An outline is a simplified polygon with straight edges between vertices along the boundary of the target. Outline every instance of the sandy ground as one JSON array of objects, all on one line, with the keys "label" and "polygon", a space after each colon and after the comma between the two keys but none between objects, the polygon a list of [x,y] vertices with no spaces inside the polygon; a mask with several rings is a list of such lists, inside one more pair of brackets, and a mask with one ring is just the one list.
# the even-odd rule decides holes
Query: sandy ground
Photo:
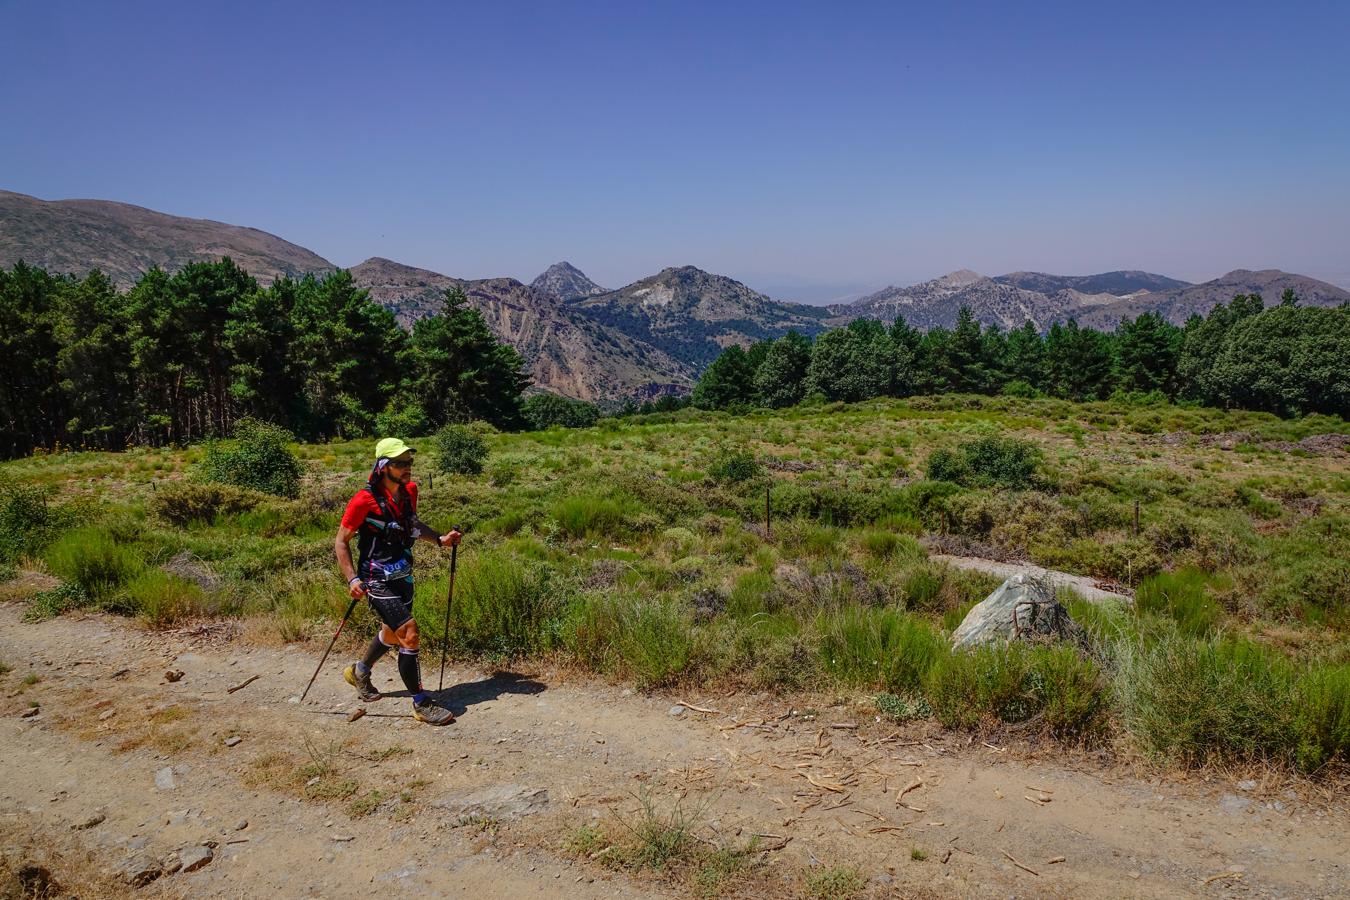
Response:
[{"label": "sandy ground", "polygon": [[[924,725],[901,729],[857,718],[857,706],[792,711],[794,700],[764,696],[650,696],[553,672],[494,675],[460,669],[448,675],[444,700],[461,718],[440,730],[413,722],[404,697],[385,697],[352,723],[346,714],[356,706],[336,652],[304,706],[294,702],[317,661],[318,650],[251,646],[217,631],[155,635],[104,615],[22,625],[19,605],[0,606],[0,659],[9,664],[0,711],[0,822],[5,836],[88,856],[110,885],[129,860],[192,859],[194,848],[214,842],[211,861],[195,871],[166,874],[134,892],[146,896],[239,897],[366,897],[392,889],[427,897],[638,897],[679,895],[686,890],[650,874],[611,870],[563,849],[579,825],[638,821],[639,796],[700,809],[698,837],[741,847],[757,833],[768,875],[756,883],[757,893],[800,895],[811,866],[854,866],[864,876],[866,896],[1244,896],[1350,896],[1350,814],[1334,793],[1309,784],[1136,775],[1086,755],[994,745]],[[307,799],[295,767],[318,760],[329,768],[319,785],[358,784],[349,798]],[[378,687],[396,690],[394,666],[385,660],[376,670]],[[350,801],[370,797],[368,814],[352,816]],[[715,712],[673,708],[679,699]]]}]

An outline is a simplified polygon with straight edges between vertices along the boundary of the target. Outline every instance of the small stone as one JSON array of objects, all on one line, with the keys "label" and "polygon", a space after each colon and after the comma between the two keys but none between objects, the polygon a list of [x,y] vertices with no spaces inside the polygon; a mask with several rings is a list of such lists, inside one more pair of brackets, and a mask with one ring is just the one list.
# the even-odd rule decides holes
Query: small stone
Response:
[{"label": "small stone", "polygon": [[241,820],[235,824],[233,830],[238,831],[244,830],[248,827],[249,823],[247,820]]},{"label": "small stone", "polygon": [[134,887],[140,887],[150,883],[161,876],[163,872],[161,864],[153,858],[145,854],[138,854],[122,864],[120,868],[121,877],[124,882]]},{"label": "small stone", "polygon": [[225,739],[224,744],[228,747],[233,747],[242,742],[242,738],[236,734]]},{"label": "small stone", "polygon": [[1245,779],[1237,783],[1237,789],[1244,791],[1253,791],[1257,786],[1257,781],[1250,779]]},{"label": "small stone", "polygon": [[214,857],[213,849],[203,844],[186,848],[179,853],[182,861],[182,872],[189,873],[200,869],[211,863]]},{"label": "small stone", "polygon": [[103,812],[96,812],[77,823],[73,827],[78,830],[85,830],[96,826],[105,821],[106,817]]},{"label": "small stone", "polygon": [[156,789],[164,791],[172,790],[176,788],[176,783],[174,777],[172,767],[164,767],[157,771],[154,778]]},{"label": "small stone", "polygon": [[357,707],[349,712],[346,720],[350,723],[355,721],[366,715],[366,709],[363,707]]},{"label": "small stone", "polygon": [[21,718],[25,719],[34,717],[40,714],[40,707],[32,707],[21,713]]},{"label": "small stone", "polygon": [[343,843],[354,841],[354,836],[347,834],[336,834],[331,837],[331,841]]},{"label": "small stone", "polygon": [[101,713],[98,717],[99,721],[107,721],[116,715],[116,710],[108,709]]},{"label": "small stone", "polygon": [[682,716],[686,713],[685,707],[678,705],[673,705],[668,711],[668,715],[677,717]]}]

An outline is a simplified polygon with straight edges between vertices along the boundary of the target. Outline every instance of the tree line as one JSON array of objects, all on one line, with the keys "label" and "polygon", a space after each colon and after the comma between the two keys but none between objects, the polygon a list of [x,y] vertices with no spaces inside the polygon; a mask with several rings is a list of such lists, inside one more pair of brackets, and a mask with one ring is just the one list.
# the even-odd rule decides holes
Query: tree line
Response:
[{"label": "tree line", "polygon": [[1286,416],[1317,412],[1350,417],[1350,306],[1327,308],[1298,306],[1298,298],[1287,289],[1278,305],[1267,309],[1260,294],[1240,294],[1178,328],[1153,311],[1122,321],[1112,333],[1079,326],[1072,318],[1042,333],[1030,323],[1009,332],[979,323],[969,308],[961,308],[954,327],[919,331],[898,317],[889,327],[876,320],[860,319],[811,339],[794,331],[774,340],[726,348],[699,378],[692,395],[693,405],[713,410],[749,406],[786,407],[814,396],[833,402],[951,392],[1050,396],[1079,401],[1106,399],[1119,393],[1150,395],[1220,407],[1267,411]]},{"label": "tree line", "polygon": [[522,391],[530,384],[520,354],[496,338],[459,289],[450,289],[442,313],[418,321],[409,334],[343,270],[323,277],[281,278],[265,288],[227,257],[217,262],[194,263],[173,274],[152,268],[130,290],[120,291],[98,270],[83,278],[55,274],[21,263],[0,271],[0,454],[8,458],[59,445],[117,450],[132,444],[187,443],[227,433],[246,416],[282,425],[302,439],[317,440],[374,433],[421,434],[447,423],[481,419],[503,428],[522,425]]}]

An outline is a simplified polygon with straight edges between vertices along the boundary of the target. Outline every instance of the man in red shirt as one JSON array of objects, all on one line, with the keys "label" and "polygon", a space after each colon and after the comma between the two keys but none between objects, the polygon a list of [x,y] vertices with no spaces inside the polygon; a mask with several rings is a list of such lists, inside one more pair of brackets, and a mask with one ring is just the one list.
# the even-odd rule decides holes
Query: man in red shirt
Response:
[{"label": "man in red shirt", "polygon": [[[344,669],[344,679],[356,688],[360,700],[367,702],[382,698],[369,677],[373,666],[390,648],[397,648],[399,674],[412,696],[414,719],[438,726],[455,721],[452,712],[432,702],[422,686],[418,660],[419,634],[413,612],[412,544],[418,539],[446,547],[457,545],[462,535],[455,529],[442,536],[428,527],[417,517],[417,484],[410,479],[415,450],[397,438],[387,438],[376,443],[376,461],[366,486],[350,498],[335,538],[335,555],[353,599],[365,596],[382,623],[363,659]],[[358,538],[358,559],[354,566],[349,542]]]}]

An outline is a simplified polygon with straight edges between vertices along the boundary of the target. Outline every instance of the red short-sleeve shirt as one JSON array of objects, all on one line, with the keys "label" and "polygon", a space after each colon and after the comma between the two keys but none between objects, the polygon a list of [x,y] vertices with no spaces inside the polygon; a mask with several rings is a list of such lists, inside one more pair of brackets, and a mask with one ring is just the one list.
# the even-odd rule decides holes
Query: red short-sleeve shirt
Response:
[{"label": "red short-sleeve shirt", "polygon": [[[372,515],[378,518],[383,518],[378,504],[370,492],[362,489],[351,498],[342,517],[341,525],[354,531],[358,530],[367,517]],[[415,514],[418,494],[416,482],[409,482],[406,487],[411,509],[407,510],[400,507],[396,495],[390,495],[382,486],[375,488],[384,492],[390,506],[395,509],[400,516],[405,517]]]}]

